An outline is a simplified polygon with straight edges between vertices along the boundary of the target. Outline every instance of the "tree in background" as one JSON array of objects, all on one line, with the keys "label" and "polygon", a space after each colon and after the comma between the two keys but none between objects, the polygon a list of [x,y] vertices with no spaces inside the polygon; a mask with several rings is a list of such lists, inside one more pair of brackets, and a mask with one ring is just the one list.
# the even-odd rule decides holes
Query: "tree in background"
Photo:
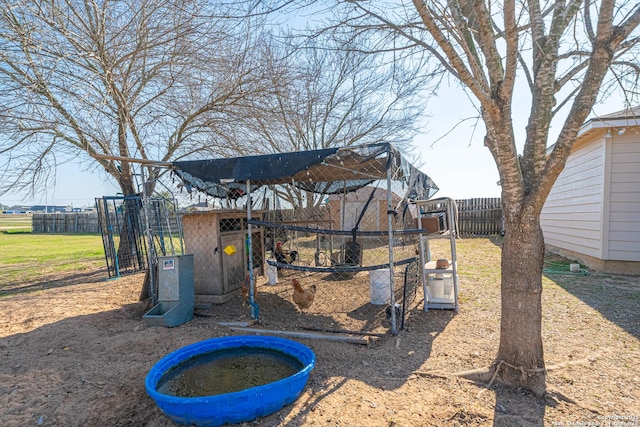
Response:
[{"label": "tree in background", "polygon": [[282,71],[270,73],[274,91],[260,100],[257,110],[268,111],[266,115],[254,114],[243,117],[242,128],[267,144],[260,144],[265,153],[309,150],[371,143],[390,142],[407,152],[411,150],[411,141],[418,131],[418,122],[426,102],[424,95],[432,79],[399,62],[394,63],[382,54],[373,55],[361,53],[367,49],[366,41],[344,40],[327,37],[304,39],[288,36],[283,43],[271,45],[272,56],[276,57]]},{"label": "tree in background", "polygon": [[[214,155],[224,146],[237,115],[268,88],[259,56],[260,28],[252,22],[221,18],[215,2],[201,0],[89,1],[67,0],[56,2],[37,0],[0,0],[0,95],[3,99],[0,120],[2,137],[0,141],[0,192],[24,190],[32,194],[42,192],[57,167],[67,162],[88,159],[116,180],[125,196],[137,193],[136,172],[129,161],[105,159],[104,155],[164,161],[178,159],[196,153]],[[151,183],[162,170],[147,164],[146,176]]]},{"label": "tree in background", "polygon": [[[385,142],[389,142],[408,156],[412,150],[411,141],[418,132],[419,125],[433,78],[415,67],[415,63],[409,64],[393,60],[383,53],[373,54],[364,53],[369,47],[367,41],[344,37],[319,36],[310,39],[290,34],[279,35],[269,46],[272,62],[264,65],[269,69],[273,91],[259,100],[252,112],[241,119],[237,131],[245,136],[235,138],[237,145],[229,147],[230,155],[243,155],[248,152],[264,154],[310,150]],[[303,206],[302,199],[310,206],[320,203],[319,196],[308,192],[287,188],[297,194],[280,195],[296,206]]]},{"label": "tree in background", "polygon": [[[214,155],[225,145],[236,117],[269,89],[270,81],[265,77],[259,56],[260,27],[253,27],[256,20],[234,20],[222,18],[215,2],[204,0],[84,1],[0,0],[0,93],[3,103],[0,113],[0,194],[22,190],[31,194],[45,192],[57,168],[64,163],[88,158],[117,182],[124,196],[137,194],[143,181],[149,194],[153,192],[156,180],[166,169],[159,168],[156,163],[194,155]],[[142,258],[137,243],[142,211],[139,199],[129,198],[125,201],[128,220],[121,223],[118,257],[121,267],[129,267]],[[148,160],[137,168],[130,158]]]},{"label": "tree in background", "polygon": [[[339,2],[331,28],[378,39],[377,49],[432,56],[464,88],[474,102],[485,125],[484,143],[493,156],[501,178],[505,233],[502,249],[501,278],[501,299],[502,305],[500,343],[495,363],[485,374],[485,378],[492,378],[542,394],[547,390],[541,330],[541,305],[544,241],[540,223],[540,212],[553,185],[565,164],[577,135],[603,88],[612,89],[611,81],[622,87],[629,96],[637,95],[639,38],[636,30],[640,22],[640,5],[637,1],[585,0],[539,2],[535,1],[433,1],[415,0],[411,3],[371,2]],[[513,107],[518,86],[528,88],[529,99],[517,98],[518,103],[529,102],[530,112],[526,128],[520,132],[514,126]],[[557,136],[551,136],[551,122],[560,124]],[[523,143],[519,143],[518,134],[523,134]]]},{"label": "tree in background", "polygon": [[[390,58],[362,54],[366,42],[355,45],[352,39],[302,41],[274,28],[281,25],[251,2],[225,2],[213,0],[148,0],[137,2],[107,0],[50,2],[41,0],[0,0],[0,95],[4,102],[0,114],[0,194],[21,191],[25,196],[43,192],[55,177],[56,168],[68,162],[88,162],[91,169],[101,169],[118,183],[124,196],[140,192],[138,177],[143,171],[151,192],[155,180],[166,170],[154,163],[196,158],[237,156],[249,153],[288,151],[373,142],[388,141],[408,150],[408,142],[415,133],[426,75],[420,77]],[[128,158],[147,160],[138,169]],[[273,34],[264,30],[271,23]]]}]

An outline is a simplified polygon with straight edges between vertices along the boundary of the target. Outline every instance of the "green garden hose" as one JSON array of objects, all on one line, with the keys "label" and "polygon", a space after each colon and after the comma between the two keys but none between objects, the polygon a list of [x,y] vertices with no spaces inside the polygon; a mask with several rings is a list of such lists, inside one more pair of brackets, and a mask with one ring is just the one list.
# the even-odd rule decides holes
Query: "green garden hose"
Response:
[{"label": "green garden hose", "polygon": [[591,273],[587,270],[582,268],[574,272],[569,270],[569,265],[565,263],[557,262],[545,262],[545,266],[543,269],[543,273],[555,274],[574,275],[583,275],[587,276]]}]

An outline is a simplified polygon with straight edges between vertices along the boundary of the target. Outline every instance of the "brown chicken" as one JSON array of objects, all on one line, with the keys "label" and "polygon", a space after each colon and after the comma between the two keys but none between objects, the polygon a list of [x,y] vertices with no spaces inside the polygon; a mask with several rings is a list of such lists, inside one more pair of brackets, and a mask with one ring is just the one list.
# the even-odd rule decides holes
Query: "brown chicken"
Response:
[{"label": "brown chicken", "polygon": [[294,278],[291,283],[293,287],[293,300],[300,310],[308,309],[312,304],[314,300],[315,294],[317,289],[315,284],[312,285],[306,290],[301,286],[298,280]]},{"label": "brown chicken", "polygon": [[[243,302],[243,306],[247,306],[250,301],[250,276],[247,274],[241,288]],[[255,301],[257,294],[254,289],[254,301]]]}]

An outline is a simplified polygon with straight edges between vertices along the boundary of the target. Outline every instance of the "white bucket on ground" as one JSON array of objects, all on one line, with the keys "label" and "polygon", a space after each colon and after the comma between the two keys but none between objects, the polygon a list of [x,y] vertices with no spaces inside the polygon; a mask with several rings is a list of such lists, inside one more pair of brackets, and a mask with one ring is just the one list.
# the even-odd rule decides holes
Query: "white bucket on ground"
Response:
[{"label": "white bucket on ground", "polygon": [[278,281],[277,280],[277,267],[267,263],[267,272],[268,284],[271,285],[276,285]]},{"label": "white bucket on ground", "polygon": [[390,295],[390,269],[379,269],[377,270],[373,270],[369,272],[370,288],[370,303],[376,305],[384,305],[389,303]]}]

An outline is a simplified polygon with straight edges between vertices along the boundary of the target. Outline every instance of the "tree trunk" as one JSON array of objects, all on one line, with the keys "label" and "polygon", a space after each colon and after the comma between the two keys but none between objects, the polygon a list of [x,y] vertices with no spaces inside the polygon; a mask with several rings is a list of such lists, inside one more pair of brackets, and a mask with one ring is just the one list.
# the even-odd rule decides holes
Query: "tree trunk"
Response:
[{"label": "tree trunk", "polygon": [[499,371],[497,377],[503,383],[528,389],[540,396],[546,392],[543,350],[541,331],[541,315],[542,272],[544,257],[544,241],[538,215],[527,215],[514,221],[505,223],[505,237],[502,248],[501,295],[502,308],[500,342],[495,369]]}]

